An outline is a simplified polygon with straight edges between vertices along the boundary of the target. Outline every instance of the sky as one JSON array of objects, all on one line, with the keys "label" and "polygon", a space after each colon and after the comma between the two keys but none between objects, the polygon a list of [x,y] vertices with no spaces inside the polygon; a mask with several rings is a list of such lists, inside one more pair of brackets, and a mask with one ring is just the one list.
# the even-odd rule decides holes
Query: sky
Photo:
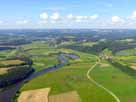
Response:
[{"label": "sky", "polygon": [[0,29],[4,29],[27,28],[45,28],[43,29],[52,28],[136,28],[136,0],[0,0]]}]

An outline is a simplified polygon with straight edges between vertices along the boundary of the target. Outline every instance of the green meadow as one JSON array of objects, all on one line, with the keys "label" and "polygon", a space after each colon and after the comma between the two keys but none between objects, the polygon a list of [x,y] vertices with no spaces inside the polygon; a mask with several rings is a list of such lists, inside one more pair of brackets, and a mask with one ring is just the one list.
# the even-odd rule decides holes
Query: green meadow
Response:
[{"label": "green meadow", "polygon": [[[43,68],[57,64],[59,62],[57,58],[57,53],[61,52],[68,53],[72,53],[77,55],[81,57],[78,59],[73,60],[68,58],[69,64],[56,71],[50,72],[44,75],[38,77],[32,80],[25,84],[24,85],[20,90],[20,92],[26,91],[29,90],[37,89],[50,87],[51,89],[50,95],[54,95],[59,94],[65,92],[76,90],[81,98],[81,102],[114,102],[116,101],[114,97],[103,89],[99,87],[88,79],[87,77],[87,73],[90,68],[95,64],[96,64],[98,60],[96,56],[88,53],[85,53],[63,48],[59,49],[52,47],[48,46],[48,44],[44,42],[44,44],[39,42],[35,42],[31,44],[24,46],[24,49],[28,49],[25,52],[25,53],[32,56],[33,62],[33,66],[36,70],[37,71],[41,70]],[[113,65],[107,61],[103,59],[101,59],[101,60],[89,74],[91,78],[104,87],[112,92],[119,98],[121,102],[135,102],[136,98],[135,99],[136,91],[136,81],[134,77],[133,77],[116,66]],[[133,56],[121,56],[117,54],[118,55],[114,56],[114,60],[118,61],[121,64],[127,62],[127,66],[129,62],[134,62],[136,58],[133,54]],[[38,50],[36,47],[38,44]]]},{"label": "green meadow", "polygon": [[136,94],[136,82],[135,78],[134,78],[126,73],[122,71],[118,68],[111,65],[106,61],[103,61],[102,59],[101,64],[97,65],[97,67],[92,71],[90,75],[92,75],[93,78],[99,83],[110,90],[119,97],[120,101],[123,102],[135,102],[136,98],[135,96]]},{"label": "green meadow", "polygon": [[[97,59],[94,55],[83,53],[70,50],[66,50],[70,52],[70,53],[72,52],[80,56],[80,59],[72,60],[68,61],[70,62],[70,64],[56,71],[52,72],[49,73],[38,77],[25,84],[21,89],[20,91],[22,92],[23,91],[29,90],[43,88],[48,87],[52,88],[51,89],[50,95],[59,94],[59,93],[71,91],[76,90],[80,96],[81,100],[81,101],[86,102],[99,102],[97,101],[104,102],[114,102],[115,100],[114,98],[102,89],[98,87],[89,80],[86,75],[88,70],[96,63]],[[65,50],[63,49],[64,53],[66,49]],[[59,49],[59,51],[63,51],[61,50]]]}]

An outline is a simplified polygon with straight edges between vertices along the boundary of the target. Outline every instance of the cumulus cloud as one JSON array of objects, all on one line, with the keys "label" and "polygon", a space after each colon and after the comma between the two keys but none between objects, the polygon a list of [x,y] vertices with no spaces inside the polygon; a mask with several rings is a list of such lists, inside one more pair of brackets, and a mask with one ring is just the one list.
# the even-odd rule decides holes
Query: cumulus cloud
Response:
[{"label": "cumulus cloud", "polygon": [[67,17],[69,19],[74,19],[74,16],[72,14],[68,14]]},{"label": "cumulus cloud", "polygon": [[134,11],[131,16],[130,18],[132,19],[136,19],[136,11]]},{"label": "cumulus cloud", "polygon": [[49,21],[53,24],[54,24],[58,21],[53,20]]},{"label": "cumulus cloud", "polygon": [[75,22],[82,22],[84,20],[80,19],[75,19]]},{"label": "cumulus cloud", "polygon": [[87,20],[88,16],[77,16],[75,17],[76,21],[76,22],[80,22],[85,21]]},{"label": "cumulus cloud", "polygon": [[76,19],[84,19],[84,16],[76,16]]},{"label": "cumulus cloud", "polygon": [[41,24],[45,24],[49,23],[45,20],[42,20],[37,23]]},{"label": "cumulus cloud", "polygon": [[112,24],[119,24],[124,22],[124,20],[118,16],[114,16],[111,18]]},{"label": "cumulus cloud", "polygon": [[95,14],[89,17],[92,19],[97,19],[98,18],[98,14]]},{"label": "cumulus cloud", "polygon": [[48,15],[46,12],[42,12],[44,13],[40,14],[40,18],[44,20],[47,20],[49,16]]},{"label": "cumulus cloud", "polygon": [[18,20],[20,21],[16,21],[16,24],[22,25],[27,24],[30,22],[27,20]]},{"label": "cumulus cloud", "polygon": [[0,20],[0,24],[3,24],[3,22],[4,21]]},{"label": "cumulus cloud", "polygon": [[51,15],[53,16],[50,16],[51,19],[56,21],[60,19],[61,18],[59,13],[57,12],[56,12]]},{"label": "cumulus cloud", "polygon": [[67,17],[68,20],[74,20],[76,22],[81,22],[85,20],[86,18],[86,16],[73,16],[72,14],[68,14]]},{"label": "cumulus cloud", "polygon": [[72,17],[74,18],[76,22],[82,22],[86,21],[86,22],[90,20],[94,20],[98,18],[98,16],[99,15],[95,14],[91,16],[76,16]]}]

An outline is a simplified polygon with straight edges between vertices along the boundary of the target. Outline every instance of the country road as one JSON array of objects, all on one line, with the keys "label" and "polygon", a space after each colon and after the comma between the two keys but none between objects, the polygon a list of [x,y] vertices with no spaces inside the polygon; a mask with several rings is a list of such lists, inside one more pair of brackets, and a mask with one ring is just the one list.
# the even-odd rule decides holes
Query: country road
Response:
[{"label": "country road", "polygon": [[100,63],[100,59],[101,58],[97,57],[98,61],[87,71],[86,75],[89,80],[98,87],[103,89],[104,90],[112,96],[113,96],[116,101],[116,102],[120,102],[120,99],[111,91],[100,84],[93,79],[90,74],[93,69]]}]

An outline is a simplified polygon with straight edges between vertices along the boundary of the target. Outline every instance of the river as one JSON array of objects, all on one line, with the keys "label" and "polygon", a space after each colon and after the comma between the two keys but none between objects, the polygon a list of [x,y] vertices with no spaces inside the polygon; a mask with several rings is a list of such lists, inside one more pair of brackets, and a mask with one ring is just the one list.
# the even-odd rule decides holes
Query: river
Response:
[{"label": "river", "polygon": [[12,102],[13,97],[14,97],[19,89],[27,82],[39,76],[47,73],[51,71],[54,71],[62,67],[68,63],[67,59],[65,58],[68,57],[73,59],[77,59],[76,55],[72,54],[74,55],[70,54],[66,54],[62,53],[63,54],[59,54],[58,59],[59,57],[60,63],[51,67],[46,68],[38,72],[34,73],[30,76],[24,80],[13,85],[4,90],[5,91],[0,92],[0,102]]}]

